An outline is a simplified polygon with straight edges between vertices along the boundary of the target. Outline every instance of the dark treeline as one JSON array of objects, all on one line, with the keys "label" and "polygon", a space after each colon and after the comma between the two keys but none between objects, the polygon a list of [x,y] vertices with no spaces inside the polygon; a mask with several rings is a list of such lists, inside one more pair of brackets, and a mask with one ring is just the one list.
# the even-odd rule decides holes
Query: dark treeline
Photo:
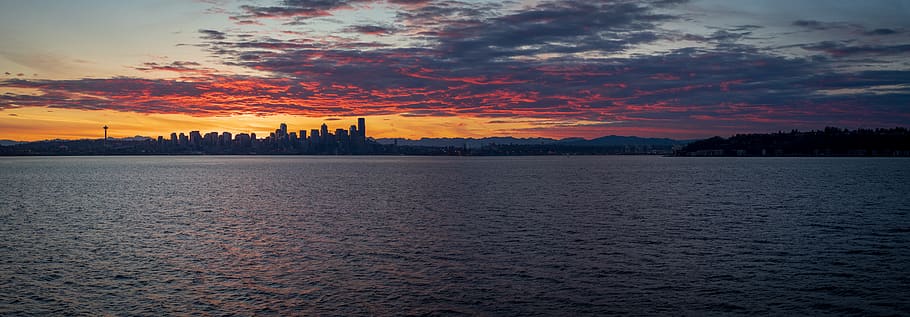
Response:
[{"label": "dark treeline", "polygon": [[829,127],[823,130],[803,132],[797,130],[767,134],[738,134],[729,138],[715,137],[690,143],[674,153],[679,156],[910,156],[910,131],[905,128],[877,129],[864,129],[852,130]]}]

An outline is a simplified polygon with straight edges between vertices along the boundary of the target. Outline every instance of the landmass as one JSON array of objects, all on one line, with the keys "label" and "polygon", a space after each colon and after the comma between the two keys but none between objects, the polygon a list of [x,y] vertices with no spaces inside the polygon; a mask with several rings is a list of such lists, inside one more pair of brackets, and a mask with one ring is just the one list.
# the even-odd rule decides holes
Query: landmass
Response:
[{"label": "landmass", "polygon": [[738,134],[729,138],[715,137],[690,143],[675,152],[676,156],[910,156],[910,132],[907,128],[871,129],[862,129],[852,130],[829,127],[822,130],[803,132],[797,130],[767,134]]},{"label": "landmass", "polygon": [[32,142],[6,141],[0,144],[0,156],[162,155],[447,155],[472,156],[551,155],[633,155],[704,156],[910,156],[910,130],[901,127],[885,129],[862,129],[852,130],[829,127],[822,130],[781,132],[761,134],[738,134],[728,138],[716,137],[695,141],[611,135],[593,139],[573,138],[560,139],[499,137],[479,138],[423,138],[418,140],[368,137],[353,127],[348,133],[339,128],[335,133],[313,130],[308,138],[303,130],[299,134],[287,131],[283,126],[267,137],[260,139],[244,134],[234,136],[212,132],[204,135],[193,130],[188,137],[172,135],[171,139],[142,137],[71,140],[51,140]]},{"label": "landmass", "polygon": [[575,138],[557,140],[542,138],[525,139],[506,137],[484,138],[445,138],[410,140],[406,139],[378,139],[368,138],[361,142],[350,142],[346,139],[313,142],[306,140],[265,139],[224,142],[213,141],[196,143],[188,142],[184,144],[139,136],[122,139],[53,140],[19,143],[0,147],[0,155],[9,156],[157,155],[450,155],[473,156],[536,155],[576,155],[633,154],[668,155],[687,141],[617,136],[609,136],[590,140]]}]

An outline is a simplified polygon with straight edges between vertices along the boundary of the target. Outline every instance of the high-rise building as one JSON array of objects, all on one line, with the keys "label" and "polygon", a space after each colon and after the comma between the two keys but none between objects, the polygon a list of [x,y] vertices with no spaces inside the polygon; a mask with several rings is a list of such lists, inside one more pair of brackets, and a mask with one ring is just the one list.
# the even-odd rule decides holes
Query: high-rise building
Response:
[{"label": "high-rise building", "polygon": [[219,134],[216,132],[208,132],[203,138],[203,143],[210,146],[213,145],[217,145],[218,143],[218,138]]},{"label": "high-rise building", "polygon": [[320,135],[319,130],[315,129],[311,129],[310,134],[310,143],[313,144],[319,144],[320,142]]},{"label": "high-rise building", "polygon": [[285,123],[281,123],[280,126],[279,130],[280,132],[276,133],[280,136],[278,137],[283,137],[288,135],[287,126]]},{"label": "high-rise building", "polygon": [[359,135],[365,140],[366,138],[365,122],[365,118],[358,118],[358,128],[357,130]]},{"label": "high-rise building", "polygon": [[223,132],[222,135],[222,145],[231,145],[233,140],[232,135],[230,132]]},{"label": "high-rise building", "polygon": [[335,132],[336,140],[339,142],[346,143],[349,141],[348,137],[348,133],[345,129],[338,128]]},{"label": "high-rise building", "polygon": [[189,135],[189,143],[194,146],[200,146],[202,142],[202,136],[200,132],[198,131],[191,131]]},{"label": "high-rise building", "polygon": [[299,134],[298,136],[301,142],[306,141],[307,137],[307,133],[306,130],[299,130]]},{"label": "high-rise building", "polygon": [[326,124],[324,123],[323,123],[320,129],[320,134],[321,138],[325,139],[328,135],[328,128]]},{"label": "high-rise building", "polygon": [[251,143],[250,135],[245,133],[239,133],[239,134],[235,136],[235,140],[238,146],[243,147],[248,147],[252,144]]}]

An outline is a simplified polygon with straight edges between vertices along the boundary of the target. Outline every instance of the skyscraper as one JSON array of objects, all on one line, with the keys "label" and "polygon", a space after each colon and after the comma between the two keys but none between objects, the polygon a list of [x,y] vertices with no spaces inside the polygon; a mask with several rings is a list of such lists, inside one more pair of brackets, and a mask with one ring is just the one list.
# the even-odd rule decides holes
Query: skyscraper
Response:
[{"label": "skyscraper", "polygon": [[327,141],[328,135],[328,128],[326,124],[324,123],[323,123],[320,129],[320,135],[321,139],[323,142],[321,143],[325,143]]},{"label": "skyscraper", "polygon": [[198,146],[201,145],[202,141],[202,136],[200,132],[198,131],[190,131],[189,136],[189,143],[194,146]]},{"label": "skyscraper", "polygon": [[315,129],[311,129],[310,134],[310,143],[314,145],[319,144],[320,142],[320,137],[319,130]]},{"label": "skyscraper", "polygon": [[357,130],[359,135],[365,140],[366,136],[365,123],[365,118],[358,118],[358,128]]},{"label": "skyscraper", "polygon": [[280,131],[279,135],[280,137],[284,137],[288,135],[287,125],[285,123],[281,123],[280,126]]}]

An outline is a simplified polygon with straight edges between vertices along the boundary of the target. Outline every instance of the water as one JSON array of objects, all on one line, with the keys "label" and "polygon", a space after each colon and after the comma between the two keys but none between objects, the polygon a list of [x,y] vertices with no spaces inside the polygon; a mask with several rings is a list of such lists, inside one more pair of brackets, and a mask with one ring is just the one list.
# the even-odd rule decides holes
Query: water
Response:
[{"label": "water", "polygon": [[340,315],[476,315],[499,316],[564,315],[910,315],[910,159],[786,158],[538,157],[461,158],[415,157],[198,157],[128,157],[0,158],[0,315]]}]

